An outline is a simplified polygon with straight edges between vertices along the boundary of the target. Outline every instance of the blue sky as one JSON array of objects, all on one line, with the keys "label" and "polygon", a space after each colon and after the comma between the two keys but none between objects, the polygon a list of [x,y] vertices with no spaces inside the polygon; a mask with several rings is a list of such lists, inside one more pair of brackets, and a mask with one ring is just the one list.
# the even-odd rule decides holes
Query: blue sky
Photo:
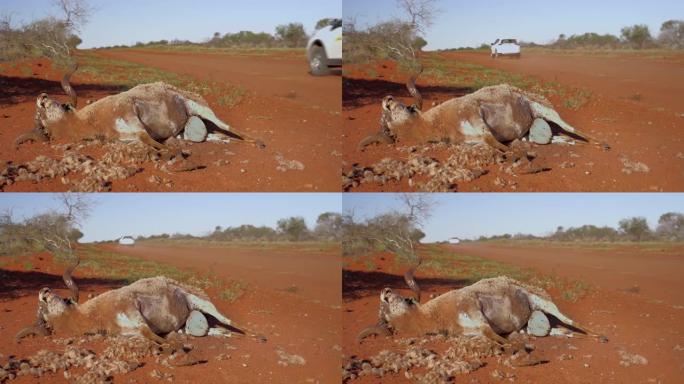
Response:
[{"label": "blue sky", "polygon": [[[91,215],[82,225],[84,235],[83,242],[114,239],[124,235],[146,235],[166,233],[172,234],[177,232],[201,235],[213,230],[217,224],[225,227],[245,224],[275,226],[278,219],[294,216],[301,216],[305,218],[309,228],[313,228],[319,214],[328,211],[341,212],[341,198],[339,194],[319,194],[296,193],[291,194],[261,193],[242,194],[238,193],[215,194],[209,193],[116,193],[114,194],[94,194],[90,196],[94,203]],[[1,193],[0,198],[0,212],[4,212],[7,208],[12,208],[15,220],[33,216],[37,213],[59,208],[55,195],[47,193]]]},{"label": "blue sky", "polygon": [[[301,22],[309,34],[314,28],[315,24],[319,19],[329,17],[342,17],[342,0],[287,0],[254,0],[246,1],[224,0],[89,0],[95,10],[89,22],[83,29],[80,35],[83,41],[81,48],[122,44],[132,44],[138,41],[185,39],[198,42],[212,36],[214,32],[228,33],[244,30],[273,33],[277,25],[293,22]],[[1,5],[0,12],[12,14],[15,23],[29,22],[57,12],[50,0],[0,0]]]},{"label": "blue sky", "polygon": [[[653,229],[660,215],[669,211],[684,212],[684,194],[590,193],[569,194],[565,193],[486,193],[472,194],[433,194],[435,205],[432,217],[425,223],[424,230],[428,242],[445,240],[450,237],[471,238],[483,235],[526,233],[540,235],[555,231],[557,226],[571,227],[587,224],[616,227],[620,219],[636,216],[645,216]],[[400,207],[396,194],[384,193],[382,194],[344,194],[342,208],[346,211],[352,208],[358,218],[365,218]]]},{"label": "blue sky", "polygon": [[[428,50],[469,46],[478,46],[485,42],[490,43],[499,38],[513,38],[540,43],[547,43],[563,33],[568,36],[588,32],[619,35],[622,27],[637,24],[648,24],[652,35],[656,36],[662,23],[670,19],[684,19],[684,1],[678,0],[606,0],[602,1],[590,0],[551,1],[547,0],[518,0],[514,1],[500,0],[438,0],[438,13],[433,26],[427,32]],[[368,26],[395,16],[401,16],[394,0],[344,0],[343,18],[355,17],[359,27]]]}]

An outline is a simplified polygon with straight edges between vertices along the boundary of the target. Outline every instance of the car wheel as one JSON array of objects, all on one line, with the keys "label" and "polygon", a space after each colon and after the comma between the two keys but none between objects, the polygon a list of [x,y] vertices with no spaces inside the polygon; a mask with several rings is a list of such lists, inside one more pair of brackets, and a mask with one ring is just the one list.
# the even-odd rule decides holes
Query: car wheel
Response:
[{"label": "car wheel", "polygon": [[311,52],[309,60],[310,73],[315,76],[319,76],[328,75],[330,71],[327,65],[327,57],[324,48],[316,45],[311,48]]}]

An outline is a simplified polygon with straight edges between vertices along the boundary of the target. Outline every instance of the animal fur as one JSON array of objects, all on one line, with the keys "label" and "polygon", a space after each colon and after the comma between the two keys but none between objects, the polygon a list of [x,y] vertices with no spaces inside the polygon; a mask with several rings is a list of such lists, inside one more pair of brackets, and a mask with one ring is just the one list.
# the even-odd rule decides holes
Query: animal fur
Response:
[{"label": "animal fur", "polygon": [[372,334],[386,334],[396,333],[409,336],[415,336],[433,333],[444,333],[452,335],[478,335],[487,337],[501,344],[509,344],[503,336],[523,329],[527,324],[533,311],[540,311],[556,318],[563,323],[593,337],[603,338],[560,312],[549,296],[544,290],[527,285],[505,276],[495,278],[485,279],[464,288],[447,292],[423,304],[414,299],[405,298],[388,288],[383,289],[380,296],[381,301],[378,325],[363,330],[359,335],[360,340]]},{"label": "animal fur", "polygon": [[526,137],[534,119],[539,118],[556,124],[561,130],[590,142],[595,140],[566,123],[553,108],[550,102],[543,97],[506,84],[483,88],[471,94],[449,100],[425,112],[421,111],[416,105],[406,106],[392,96],[386,96],[382,102],[381,131],[362,140],[359,144],[359,149],[374,143],[392,143],[396,141],[405,141],[419,143],[446,141],[452,143],[484,143],[503,151],[508,151],[507,143]]},{"label": "animal fur", "polygon": [[216,116],[207,103],[200,95],[179,89],[171,85],[161,82],[139,85],[125,92],[103,98],[80,109],[76,109],[77,95],[69,84],[69,79],[78,66],[74,66],[62,81],[62,88],[70,97],[71,103],[61,104],[44,93],[38,96],[36,103],[36,112],[33,131],[20,136],[14,141],[17,146],[25,141],[32,140],[40,141],[57,140],[72,142],[87,139],[116,139],[124,141],[140,141],[158,149],[167,149],[164,142],[183,133],[192,117],[198,117],[211,131],[218,132],[222,138],[234,138],[264,147],[262,142],[236,131]]}]

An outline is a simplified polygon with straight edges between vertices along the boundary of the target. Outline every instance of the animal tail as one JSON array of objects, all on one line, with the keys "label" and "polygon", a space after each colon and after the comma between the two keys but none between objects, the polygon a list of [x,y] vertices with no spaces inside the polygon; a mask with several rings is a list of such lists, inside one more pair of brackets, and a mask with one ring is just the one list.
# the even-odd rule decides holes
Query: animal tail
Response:
[{"label": "animal tail", "polygon": [[606,337],[590,330],[584,326],[564,315],[557,307],[554,303],[535,294],[530,294],[529,297],[532,310],[538,310],[555,317],[562,322],[581,331],[589,336],[596,338],[603,343],[608,340]]},{"label": "animal tail", "polygon": [[205,120],[209,121],[225,133],[232,136],[237,136],[237,138],[247,143],[253,144],[257,147],[263,149],[265,145],[262,140],[250,137],[249,135],[239,132],[229,125],[218,118],[212,110],[208,106],[202,105],[191,99],[186,99],[185,104],[189,115],[193,115]]},{"label": "animal tail", "polygon": [[529,102],[534,118],[540,118],[555,123],[563,130],[571,134],[579,137],[588,142],[600,145],[604,149],[610,149],[609,145],[605,143],[602,143],[589,135],[580,131],[564,121],[554,109],[537,102],[529,100],[531,101]]},{"label": "animal tail", "polygon": [[257,334],[250,331],[245,328],[238,325],[233,321],[229,319],[218,311],[214,304],[193,294],[188,294],[187,296],[190,309],[199,311],[212,316],[222,324],[236,329],[243,334],[251,336],[260,341],[266,341],[266,337]]}]

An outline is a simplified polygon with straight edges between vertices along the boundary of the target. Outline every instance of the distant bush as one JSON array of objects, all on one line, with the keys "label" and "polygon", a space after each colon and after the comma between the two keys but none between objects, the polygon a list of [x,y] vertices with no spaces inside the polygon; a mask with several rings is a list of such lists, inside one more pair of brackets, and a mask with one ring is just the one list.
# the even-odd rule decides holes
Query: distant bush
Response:
[{"label": "distant bush", "polygon": [[663,47],[667,48],[678,49],[684,49],[684,21],[678,20],[670,20],[665,22],[661,25],[660,32],[658,39],[658,44]]},{"label": "distant bush", "polygon": [[538,236],[522,234],[512,235],[508,234],[489,236],[480,236],[477,241],[525,240],[544,240],[570,242],[578,241],[587,242],[621,242],[628,241],[637,242],[658,240],[663,241],[684,241],[684,213],[669,212],[660,216],[656,229],[652,230],[649,226],[647,220],[642,217],[635,217],[619,220],[618,229],[606,226],[584,225],[577,227],[566,228],[559,226],[554,233],[544,236]]},{"label": "distant bush", "polygon": [[627,43],[631,48],[640,49],[647,48],[655,45],[653,43],[653,38],[650,33],[649,29],[647,25],[633,25],[635,26],[626,27],[622,28],[621,32],[621,36],[625,43]]}]

